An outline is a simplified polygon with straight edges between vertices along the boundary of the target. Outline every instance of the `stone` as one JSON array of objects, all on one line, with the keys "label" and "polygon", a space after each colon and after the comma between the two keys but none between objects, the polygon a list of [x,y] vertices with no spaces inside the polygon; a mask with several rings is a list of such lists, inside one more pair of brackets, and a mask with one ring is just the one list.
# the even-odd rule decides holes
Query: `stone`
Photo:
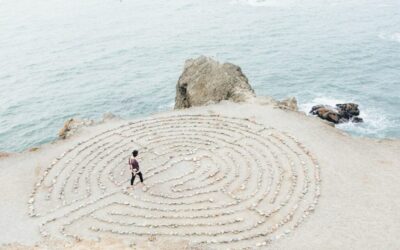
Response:
[{"label": "stone", "polygon": [[360,117],[356,116],[357,117],[352,117],[351,120],[351,122],[356,123],[362,123],[363,121],[364,120]]},{"label": "stone", "polygon": [[204,105],[211,103],[217,103],[223,100],[230,100],[234,102],[242,102],[255,97],[254,91],[250,85],[247,78],[242,72],[240,67],[230,63],[224,63],[222,64],[209,57],[202,56],[196,59],[190,59],[185,62],[184,70],[179,79],[176,88],[175,109],[180,109]]},{"label": "stone", "polygon": [[314,106],[313,106],[309,112],[311,114],[315,115],[317,114],[317,110],[319,110],[321,108],[326,108],[331,106],[323,105],[316,105]]},{"label": "stone", "polygon": [[322,119],[326,120],[335,124],[347,122],[351,121],[356,123],[363,122],[363,119],[357,116],[361,113],[360,112],[358,108],[358,104],[352,103],[345,103],[343,104],[337,104],[333,107],[328,105],[317,105],[312,107],[310,111],[310,114],[316,115]]},{"label": "stone", "polygon": [[294,97],[290,97],[288,98],[277,102],[277,106],[282,109],[285,109],[293,111],[298,111],[298,107],[296,98]]},{"label": "stone", "polygon": [[28,150],[31,152],[35,152],[39,150],[39,148],[37,147],[33,147]]},{"label": "stone", "polygon": [[72,135],[80,128],[86,126],[90,126],[96,123],[92,120],[86,119],[82,119],[84,120],[73,118],[69,118],[64,124],[62,128],[59,132],[58,135],[60,139],[66,139]]},{"label": "stone", "polygon": [[339,123],[340,119],[339,113],[332,109],[325,108],[321,108],[317,110],[317,116],[325,120],[332,122],[336,124]]},{"label": "stone", "polygon": [[71,130],[71,127],[74,121],[74,119],[72,118],[68,120],[64,123],[64,124],[63,128],[59,131],[59,135],[58,133],[60,139],[66,139],[67,137],[68,132]]},{"label": "stone", "polygon": [[358,104],[352,103],[346,103],[344,104],[336,104],[336,106],[338,109],[341,116],[347,119],[349,119],[355,116],[358,116],[360,113],[358,106]]}]

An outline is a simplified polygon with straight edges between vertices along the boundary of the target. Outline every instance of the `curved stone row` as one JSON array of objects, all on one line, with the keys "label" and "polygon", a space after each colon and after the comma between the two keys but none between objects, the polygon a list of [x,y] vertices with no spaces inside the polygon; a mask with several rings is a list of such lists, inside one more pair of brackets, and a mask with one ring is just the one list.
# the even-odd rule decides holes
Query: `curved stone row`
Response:
[{"label": "curved stone row", "polygon": [[[236,248],[261,247],[290,233],[314,210],[320,195],[320,176],[318,162],[305,147],[292,136],[269,127],[265,127],[251,120],[213,115],[180,115],[148,119],[129,123],[106,131],[79,143],[55,159],[46,169],[34,187],[29,203],[30,216],[41,218],[40,232],[44,236],[75,238],[87,237],[94,238],[111,234],[129,240],[144,237],[188,238],[194,243]],[[132,148],[139,148],[141,168],[145,179],[146,189],[128,190],[130,174],[127,162]]]}]

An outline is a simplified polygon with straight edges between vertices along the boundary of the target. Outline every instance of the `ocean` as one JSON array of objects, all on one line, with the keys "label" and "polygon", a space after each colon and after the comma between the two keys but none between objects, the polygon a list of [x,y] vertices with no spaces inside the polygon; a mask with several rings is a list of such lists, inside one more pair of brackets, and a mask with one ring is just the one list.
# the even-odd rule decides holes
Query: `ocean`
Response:
[{"label": "ocean", "polygon": [[39,0],[0,0],[0,151],[20,151],[57,139],[57,133],[67,118],[74,117],[100,119],[103,113],[111,112],[128,119],[140,117],[174,108],[175,86],[186,59],[206,55],[223,62],[228,61],[240,66],[258,95],[267,95],[280,99],[290,96],[296,97],[302,110],[307,111],[314,104],[334,104],[340,102],[355,102],[360,104],[361,114],[365,121],[361,124],[345,124],[337,126],[355,136],[379,138],[400,138],[400,29],[400,0],[301,0],[150,0]]}]

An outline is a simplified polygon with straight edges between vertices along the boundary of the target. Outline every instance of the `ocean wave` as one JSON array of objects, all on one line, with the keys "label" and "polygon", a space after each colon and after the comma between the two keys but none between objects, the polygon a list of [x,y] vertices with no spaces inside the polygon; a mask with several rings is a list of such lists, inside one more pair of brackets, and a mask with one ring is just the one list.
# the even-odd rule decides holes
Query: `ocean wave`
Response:
[{"label": "ocean wave", "polygon": [[376,113],[370,113],[365,111],[360,115],[364,119],[364,123],[354,123],[350,122],[337,125],[336,127],[349,133],[358,136],[364,136],[378,138],[383,138],[387,137],[385,131],[392,127],[391,123],[384,115],[380,115]]},{"label": "ocean wave", "polygon": [[397,32],[389,34],[387,33],[381,33],[379,34],[379,38],[381,38],[383,40],[389,41],[396,42],[400,43],[400,32]]},{"label": "ocean wave", "polygon": [[347,100],[345,101],[340,99],[323,97],[317,97],[310,102],[304,103],[299,105],[299,109],[309,114],[311,107],[320,104],[334,106],[339,103],[345,103],[352,102],[359,103],[360,109],[360,117],[362,117],[364,121],[363,123],[351,123],[353,122],[338,124],[336,127],[353,135],[358,136],[364,136],[378,138],[383,138],[387,136],[385,132],[394,127],[393,123],[382,110],[378,110],[377,108],[367,106],[354,100]]}]

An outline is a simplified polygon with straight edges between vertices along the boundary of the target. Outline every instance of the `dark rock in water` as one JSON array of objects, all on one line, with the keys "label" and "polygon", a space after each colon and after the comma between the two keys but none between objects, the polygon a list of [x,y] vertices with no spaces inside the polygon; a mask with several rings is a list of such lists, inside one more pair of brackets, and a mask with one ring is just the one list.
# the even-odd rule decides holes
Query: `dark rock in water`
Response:
[{"label": "dark rock in water", "polygon": [[321,105],[315,105],[317,106],[313,106],[310,112],[308,112],[314,115],[317,115],[318,112],[316,111],[321,108],[325,108],[329,106]]},{"label": "dark rock in water", "polygon": [[325,120],[332,122],[336,124],[339,123],[340,119],[339,113],[335,110],[328,107],[319,107],[315,112],[317,116]]},{"label": "dark rock in water", "polygon": [[343,104],[336,104],[336,106],[338,109],[341,116],[347,119],[349,119],[354,116],[358,116],[360,113],[359,109],[358,108],[358,104],[352,103],[347,103]]},{"label": "dark rock in water", "polygon": [[360,112],[358,108],[358,104],[352,103],[346,103],[342,104],[338,104],[334,107],[326,105],[317,105],[312,107],[310,113],[330,122],[337,124],[352,121],[350,122],[358,123],[363,122],[363,119],[357,116],[361,113]]},{"label": "dark rock in water", "polygon": [[363,119],[360,117],[356,117],[358,116],[354,117],[351,119],[351,122],[355,123],[359,123],[363,122]]}]

